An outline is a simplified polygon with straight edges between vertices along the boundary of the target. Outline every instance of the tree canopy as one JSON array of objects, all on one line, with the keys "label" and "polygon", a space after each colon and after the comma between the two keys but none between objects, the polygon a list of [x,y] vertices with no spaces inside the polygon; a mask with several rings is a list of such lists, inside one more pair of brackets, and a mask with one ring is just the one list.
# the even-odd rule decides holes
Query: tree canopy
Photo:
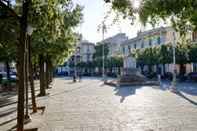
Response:
[{"label": "tree canopy", "polygon": [[193,29],[196,30],[197,28],[197,9],[196,11],[197,5],[197,1],[195,0],[153,0],[142,0],[141,6],[139,14],[140,14],[141,21],[144,23],[149,22],[156,23],[159,19],[163,19],[164,21],[169,18],[175,28],[176,29],[180,31],[184,31],[188,30],[188,26]]},{"label": "tree canopy", "polygon": [[[60,62],[66,57],[67,57],[75,42],[78,36],[74,32],[74,27],[80,23],[82,19],[82,7],[78,5],[73,4],[72,0],[49,0],[45,1],[35,0],[0,0],[0,26],[1,30],[0,35],[0,53],[0,60],[9,60],[6,58],[10,58],[14,59],[17,64],[17,85],[18,89],[17,128],[18,131],[22,131],[24,122],[24,101],[26,101],[26,105],[28,105],[28,99],[25,100],[24,93],[26,94],[26,98],[28,98],[28,81],[31,81],[31,91],[33,92],[34,88],[33,86],[33,82],[32,61],[39,63],[40,85],[40,95],[46,95],[45,90],[45,86],[47,87],[49,84],[49,76],[52,76],[52,70],[48,68],[51,67],[52,63],[55,64]],[[28,118],[28,108],[26,108],[25,118]],[[46,73],[44,70],[44,63],[46,63]],[[28,27],[33,27],[33,33],[34,34],[30,34],[32,29]],[[12,57],[10,56],[16,56],[16,59]],[[26,93],[24,92],[26,87]],[[31,78],[28,75],[30,74]]]},{"label": "tree canopy", "polygon": [[168,19],[170,19],[172,23],[174,28],[182,33],[187,30],[190,29],[197,30],[197,9],[196,11],[197,5],[197,1],[195,0],[141,0],[140,2],[140,6],[137,10],[132,6],[133,4],[131,0],[104,0],[106,3],[110,3],[113,10],[120,12],[125,16],[123,17],[129,17],[134,16],[135,13],[139,14],[140,19],[143,24],[150,23],[154,25],[155,24],[161,20],[161,19],[165,21]]}]

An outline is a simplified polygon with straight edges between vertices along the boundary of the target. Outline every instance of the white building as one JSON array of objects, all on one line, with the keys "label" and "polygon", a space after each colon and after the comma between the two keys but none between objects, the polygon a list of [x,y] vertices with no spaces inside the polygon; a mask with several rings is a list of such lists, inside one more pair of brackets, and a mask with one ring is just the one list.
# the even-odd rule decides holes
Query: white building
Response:
[{"label": "white building", "polygon": [[[180,37],[179,33],[175,32],[175,30],[171,27],[162,27],[154,29],[148,31],[140,32],[139,31],[136,37],[126,41],[122,44],[122,51],[124,58],[124,68],[131,68],[136,67],[136,62],[132,55],[131,55],[133,50],[136,49],[140,49],[152,47],[156,46],[160,46],[163,44],[167,44],[172,43],[174,42],[174,38],[173,33],[175,33],[175,39],[179,41]],[[166,72],[172,72],[173,67],[172,64],[166,64],[165,66]],[[186,72],[192,72],[192,68],[191,64],[186,64],[185,67],[186,68]],[[177,71],[179,74],[179,65],[177,65]],[[189,33],[188,37],[191,38],[191,36]],[[162,69],[162,66],[161,67]]]},{"label": "white building", "polygon": [[101,42],[102,43],[104,43],[108,45],[109,50],[108,57],[111,57],[117,55],[121,53],[121,47],[120,49],[122,43],[123,44],[127,39],[128,41],[128,38],[125,33],[120,33],[116,35],[108,38]]},{"label": "white building", "polygon": [[82,41],[82,43],[81,41],[77,47],[79,49],[80,61],[83,62],[89,62],[93,61],[93,55],[95,52],[95,44],[93,43],[91,43],[87,41]]}]

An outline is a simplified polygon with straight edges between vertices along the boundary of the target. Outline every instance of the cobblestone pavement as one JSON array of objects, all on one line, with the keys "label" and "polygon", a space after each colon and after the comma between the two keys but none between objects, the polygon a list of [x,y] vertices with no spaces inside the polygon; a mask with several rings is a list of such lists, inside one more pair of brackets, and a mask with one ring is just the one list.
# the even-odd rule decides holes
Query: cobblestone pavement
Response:
[{"label": "cobblestone pavement", "polygon": [[[51,94],[50,95],[42,98],[38,98],[38,104],[47,106],[43,116],[39,113],[32,115],[32,122],[26,126],[29,127],[39,127],[39,131],[197,131],[197,84],[182,84],[178,85],[181,91],[179,95],[172,93],[167,90],[168,84],[165,83],[161,88],[155,86],[127,87],[116,88],[111,86],[103,85],[101,81],[95,78],[87,78],[81,82],[76,83],[72,83],[72,81],[64,78],[59,78],[54,81],[53,88],[47,91]],[[13,120],[16,116],[15,112],[6,116],[0,115],[0,131],[5,131],[15,124],[17,122]],[[8,113],[17,109],[9,105],[9,109]],[[4,114],[1,112],[6,109],[8,106],[0,108],[0,114]],[[7,120],[9,123],[5,124]]]}]

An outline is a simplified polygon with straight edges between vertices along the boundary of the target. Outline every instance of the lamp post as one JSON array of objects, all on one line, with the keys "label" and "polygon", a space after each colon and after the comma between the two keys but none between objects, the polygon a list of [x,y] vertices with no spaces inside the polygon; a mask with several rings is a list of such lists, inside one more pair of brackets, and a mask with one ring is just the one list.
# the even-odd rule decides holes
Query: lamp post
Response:
[{"label": "lamp post", "polygon": [[76,53],[75,51],[74,60],[74,71],[73,82],[76,82],[76,75],[77,77],[76,68]]},{"label": "lamp post", "polygon": [[79,48],[78,46],[75,52],[74,61],[74,75],[73,82],[76,82],[77,74],[77,56],[80,50],[80,46]]},{"label": "lamp post", "polygon": [[173,32],[173,46],[172,44],[173,48],[173,78],[170,90],[173,92],[177,92],[176,83],[176,39],[175,32]]},{"label": "lamp post", "polygon": [[24,65],[25,69],[24,67],[25,72],[24,70],[25,82],[25,99],[26,97],[25,103],[26,101],[25,106],[25,110],[26,108],[25,113],[25,120],[28,121],[30,120],[30,117],[28,111],[28,86],[29,70],[29,55],[28,57],[29,53],[28,52],[30,51],[28,51],[30,44],[30,38],[32,34],[34,29],[33,28],[31,25],[28,25],[26,30],[27,34],[27,36],[25,44],[25,53],[24,58],[25,56],[24,60],[25,59]]},{"label": "lamp post", "polygon": [[106,26],[103,20],[102,27],[102,38],[103,42],[102,51],[102,64],[103,62],[102,67],[102,75],[104,83],[106,83],[107,79],[106,81],[105,68],[105,45],[104,40],[105,38]]}]

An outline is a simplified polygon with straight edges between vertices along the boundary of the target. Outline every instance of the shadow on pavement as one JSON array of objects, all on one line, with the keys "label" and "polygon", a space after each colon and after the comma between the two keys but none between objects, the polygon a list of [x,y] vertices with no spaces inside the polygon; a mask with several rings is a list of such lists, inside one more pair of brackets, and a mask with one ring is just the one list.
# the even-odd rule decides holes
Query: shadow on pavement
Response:
[{"label": "shadow on pavement", "polygon": [[141,86],[135,86],[131,87],[117,87],[114,89],[115,93],[116,94],[114,95],[121,96],[120,103],[123,103],[126,98],[127,97],[131,95],[135,95],[136,91],[136,89],[139,89],[143,87]]},{"label": "shadow on pavement", "polygon": [[7,121],[0,123],[0,126],[2,126],[16,120],[18,118],[15,118],[11,119]]},{"label": "shadow on pavement", "polygon": [[4,93],[0,93],[0,108],[14,104],[18,103],[15,101],[17,100],[14,100],[13,96],[14,98],[17,94],[14,92],[2,92]]},{"label": "shadow on pavement", "polygon": [[183,98],[192,104],[197,106],[197,102],[194,101],[184,95],[183,93],[179,92],[175,94],[177,94],[177,95]]},{"label": "shadow on pavement", "polygon": [[5,103],[0,103],[0,108],[14,104],[18,103],[17,102],[17,101],[12,102],[6,101],[3,102]]},{"label": "shadow on pavement", "polygon": [[78,90],[85,88],[87,88],[89,84],[85,84],[87,85],[79,86],[79,87],[68,90],[63,91],[61,92],[55,93],[49,96],[49,97],[59,95],[66,93],[68,93]]},{"label": "shadow on pavement", "polygon": [[0,116],[0,118],[11,114],[17,111],[16,107],[12,108],[11,108],[5,111],[1,111]]},{"label": "shadow on pavement", "polygon": [[[180,82],[176,84],[176,88],[180,91],[190,95],[197,96],[197,83],[189,82],[181,82],[180,84]],[[161,89],[164,90],[168,90],[171,85],[171,82],[169,81],[163,81],[162,84]]]},{"label": "shadow on pavement", "polygon": [[195,83],[181,83],[183,84],[178,84],[177,86],[179,90],[187,94],[194,95],[192,96],[197,96],[197,84]]}]

